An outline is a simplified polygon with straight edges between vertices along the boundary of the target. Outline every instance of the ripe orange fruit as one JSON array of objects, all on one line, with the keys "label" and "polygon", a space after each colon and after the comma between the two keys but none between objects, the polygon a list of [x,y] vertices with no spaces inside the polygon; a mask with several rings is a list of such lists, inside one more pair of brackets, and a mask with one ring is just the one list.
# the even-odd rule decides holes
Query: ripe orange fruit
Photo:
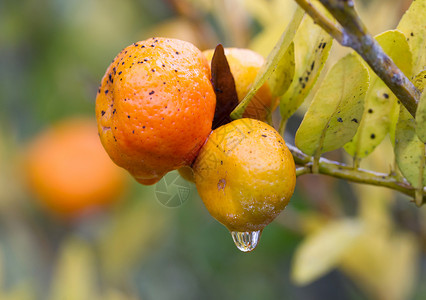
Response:
[{"label": "ripe orange fruit", "polygon": [[294,191],[296,178],[294,160],[283,139],[275,129],[263,122],[252,119],[244,118],[229,123],[214,130],[201,150],[194,164],[195,183],[200,196],[211,215],[233,232],[247,232],[260,231],[276,217],[287,205]]},{"label": "ripe orange fruit", "polygon": [[97,135],[97,126],[93,120],[76,118],[63,121],[37,135],[29,145],[25,156],[24,165],[29,186],[43,204],[47,206],[50,210],[64,217],[73,217],[86,210],[98,206],[103,207],[118,200],[118,196],[124,191],[126,180],[126,173],[112,163],[102,146]]},{"label": "ripe orange fruit", "polygon": [[[225,54],[232,74],[234,78],[239,101],[241,102],[247,94],[259,71],[265,61],[261,55],[249,49],[235,48],[225,48]],[[257,119],[263,121],[265,121],[269,113],[275,109],[279,102],[279,97],[273,97],[268,83],[266,81],[254,96],[244,112],[243,117]],[[209,61],[211,61],[214,53],[214,49],[210,49],[203,52]]]},{"label": "ripe orange fruit", "polygon": [[174,39],[152,38],[129,46],[119,53],[108,68],[103,79],[96,98],[96,114],[101,141],[108,154],[116,164],[126,169],[142,184],[154,184],[170,171],[192,163],[210,132],[214,115],[216,100],[210,78],[210,69],[206,59],[200,51],[190,43]]}]

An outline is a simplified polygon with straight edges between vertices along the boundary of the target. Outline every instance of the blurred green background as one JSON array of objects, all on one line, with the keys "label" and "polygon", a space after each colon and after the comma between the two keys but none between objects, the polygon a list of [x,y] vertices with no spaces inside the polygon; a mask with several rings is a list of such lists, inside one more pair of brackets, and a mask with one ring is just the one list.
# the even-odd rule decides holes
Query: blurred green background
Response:
[{"label": "blurred green background", "polygon": [[[167,207],[158,200],[158,186],[144,187],[129,177],[128,189],[120,196],[120,202],[109,209],[85,213],[72,221],[62,219],[44,207],[26,184],[22,158],[30,141],[42,130],[70,117],[83,116],[94,119],[94,107],[97,88],[109,63],[120,50],[133,42],[155,36],[175,37],[193,42],[202,50],[213,47],[219,42],[229,47],[249,47],[266,56],[285,27],[294,8],[292,0],[120,0],[1,0],[0,5],[0,299],[71,299],[356,299],[426,299],[426,235],[425,208],[417,209],[405,197],[377,188],[363,187],[329,178],[310,176],[299,178],[296,192],[286,210],[264,230],[259,246],[251,253],[242,253],[234,246],[229,232],[208,214],[192,184],[188,184],[190,193],[177,208]],[[393,28],[411,1],[398,0],[356,1],[362,17],[374,34]],[[360,239],[340,245],[339,233],[346,237],[347,231],[336,233],[330,223],[344,229],[347,219],[361,223],[363,227]],[[302,247],[312,248],[315,260],[297,265],[295,257]],[[386,162],[377,163],[388,150],[385,144],[365,166],[386,168]],[[309,273],[308,280],[297,280],[296,272]],[[291,131],[301,120],[296,115],[289,125]],[[342,152],[331,153],[333,159],[345,159]],[[187,185],[176,180],[174,188]],[[344,50],[335,45],[333,51],[339,53]],[[290,141],[294,132],[288,133]]]}]

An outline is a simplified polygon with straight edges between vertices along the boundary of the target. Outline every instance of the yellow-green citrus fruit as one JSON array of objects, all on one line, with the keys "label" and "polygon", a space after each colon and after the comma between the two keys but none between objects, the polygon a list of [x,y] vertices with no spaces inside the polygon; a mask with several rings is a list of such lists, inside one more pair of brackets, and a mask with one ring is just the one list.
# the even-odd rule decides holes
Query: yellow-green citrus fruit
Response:
[{"label": "yellow-green citrus fruit", "polygon": [[296,181],[294,160],[283,139],[275,129],[263,122],[247,118],[243,118],[224,125],[214,130],[201,150],[193,166],[196,186],[199,194],[210,214],[231,231],[248,232],[261,230],[275,218],[287,205],[293,193]]}]

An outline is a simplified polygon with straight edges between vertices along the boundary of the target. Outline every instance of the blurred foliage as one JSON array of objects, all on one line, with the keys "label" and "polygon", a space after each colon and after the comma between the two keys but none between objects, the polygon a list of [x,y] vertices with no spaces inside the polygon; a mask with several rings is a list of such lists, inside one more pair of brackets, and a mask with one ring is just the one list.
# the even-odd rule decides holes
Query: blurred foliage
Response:
[{"label": "blurred foliage", "polygon": [[[155,199],[155,187],[146,187],[133,183],[119,204],[107,210],[88,213],[71,222],[62,221],[39,206],[35,196],[26,186],[21,165],[21,156],[29,140],[41,130],[64,118],[79,115],[94,117],[94,104],[97,87],[110,60],[128,44],[157,34],[189,40],[202,49],[213,48],[219,41],[226,46],[249,47],[266,56],[272,49],[292,15],[296,4],[289,0],[167,0],[159,1],[137,0],[73,0],[2,0],[0,7],[0,300],[48,299],[53,300],[105,299],[110,300],[163,299],[426,299],[426,287],[421,284],[426,278],[426,208],[417,209],[400,196],[380,188],[355,185],[329,178],[308,176],[298,179],[298,188],[288,208],[264,231],[259,247],[251,254],[240,253],[234,246],[228,232],[209,216],[193,186],[188,200],[177,209],[166,208]],[[400,17],[411,1],[399,0],[357,1],[358,8],[369,29],[375,34],[395,27]],[[389,142],[378,147],[361,165],[387,171],[394,162]],[[348,52],[334,43],[325,69]],[[286,138],[293,143],[294,130],[301,121],[297,115],[289,120]],[[342,157],[343,153],[333,152],[326,155]]]}]

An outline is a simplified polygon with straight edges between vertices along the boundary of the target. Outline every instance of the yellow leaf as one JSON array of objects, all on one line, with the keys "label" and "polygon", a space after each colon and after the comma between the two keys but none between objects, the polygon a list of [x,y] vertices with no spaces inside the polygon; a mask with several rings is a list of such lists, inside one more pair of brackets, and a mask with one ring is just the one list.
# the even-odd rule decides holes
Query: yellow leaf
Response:
[{"label": "yellow leaf", "polygon": [[344,256],[340,263],[340,266],[346,274],[352,278],[364,291],[374,299],[399,300],[409,299],[416,281],[417,268],[419,256],[418,249],[418,245],[413,235],[408,233],[401,233],[390,235],[381,233],[374,230],[370,230],[364,233],[352,247],[346,251]]},{"label": "yellow leaf", "polygon": [[426,68],[426,0],[414,0],[411,5],[407,12],[403,16],[397,28],[399,30],[405,34],[406,38],[413,56],[413,72],[415,75]]},{"label": "yellow leaf", "polygon": [[50,300],[91,300],[96,298],[96,284],[97,280],[95,274],[95,263],[92,251],[87,243],[75,237],[72,237],[65,241],[60,252],[59,258],[56,265],[56,268],[50,292]]},{"label": "yellow leaf", "polygon": [[[370,86],[365,97],[365,101],[364,110],[360,124],[356,134],[351,142],[347,143],[344,148],[348,153],[356,159],[359,159],[367,156],[378,146],[389,132],[393,121],[390,117],[397,117],[397,114],[391,114],[395,110],[394,106],[399,106],[396,98],[393,94],[380,78],[370,69]],[[376,37],[376,39],[383,49],[394,61],[397,66],[409,77],[412,69],[412,60],[410,51],[404,35],[400,32],[395,30],[393,31],[388,31]]]},{"label": "yellow leaf", "polygon": [[340,60],[330,69],[313,99],[296,134],[295,141],[296,146],[306,154],[318,156],[322,153],[334,150],[340,148],[352,138],[355,134],[362,116],[364,105],[364,97],[369,85],[369,75],[366,68],[357,56],[350,54]]},{"label": "yellow leaf", "polygon": [[362,226],[358,221],[351,219],[344,219],[342,220],[330,222],[321,229],[307,236],[297,249],[292,264],[291,278],[297,285],[306,285],[324,275],[331,270],[336,267],[346,250],[354,244],[357,240],[362,231]]}]

